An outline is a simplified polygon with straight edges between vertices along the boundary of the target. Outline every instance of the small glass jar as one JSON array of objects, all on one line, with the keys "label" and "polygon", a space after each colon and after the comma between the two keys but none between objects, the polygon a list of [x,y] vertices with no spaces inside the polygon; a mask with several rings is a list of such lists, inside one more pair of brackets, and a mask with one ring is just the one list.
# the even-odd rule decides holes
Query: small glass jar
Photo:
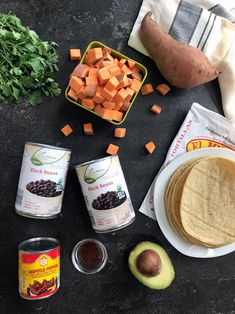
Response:
[{"label": "small glass jar", "polygon": [[79,271],[85,274],[93,274],[99,272],[104,267],[107,262],[108,256],[107,251],[105,247],[100,241],[94,239],[88,238],[90,239],[84,239],[77,243],[72,252],[72,261],[75,268]]}]

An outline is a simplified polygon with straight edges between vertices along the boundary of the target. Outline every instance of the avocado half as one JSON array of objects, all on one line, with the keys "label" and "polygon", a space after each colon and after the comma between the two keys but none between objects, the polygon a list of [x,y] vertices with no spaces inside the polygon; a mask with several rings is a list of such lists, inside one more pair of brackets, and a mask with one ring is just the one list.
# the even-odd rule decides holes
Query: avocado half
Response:
[{"label": "avocado half", "polygon": [[[170,259],[167,253],[162,247],[157,244],[148,241],[144,241],[136,245],[134,249],[130,252],[128,260],[129,266],[131,272],[136,278],[138,280],[144,285],[152,289],[156,289],[158,290],[167,288],[172,282],[175,276],[174,268]],[[138,269],[136,265],[137,264],[137,260],[140,254],[146,250],[152,250],[158,254],[161,260],[161,267],[160,272],[155,275],[151,276],[147,276],[142,274]]]}]

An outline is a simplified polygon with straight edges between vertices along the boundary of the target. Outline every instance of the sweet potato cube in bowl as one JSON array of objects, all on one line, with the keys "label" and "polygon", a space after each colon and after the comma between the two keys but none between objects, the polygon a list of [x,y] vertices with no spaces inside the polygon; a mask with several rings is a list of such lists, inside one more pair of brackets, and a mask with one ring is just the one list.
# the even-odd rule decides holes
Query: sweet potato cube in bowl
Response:
[{"label": "sweet potato cube in bowl", "polygon": [[115,125],[123,123],[131,108],[137,95],[138,94],[147,75],[147,69],[142,65],[136,61],[97,41],[93,41],[88,46],[79,63],[75,68],[70,77],[69,83],[66,89],[65,95],[68,101],[102,118]]}]

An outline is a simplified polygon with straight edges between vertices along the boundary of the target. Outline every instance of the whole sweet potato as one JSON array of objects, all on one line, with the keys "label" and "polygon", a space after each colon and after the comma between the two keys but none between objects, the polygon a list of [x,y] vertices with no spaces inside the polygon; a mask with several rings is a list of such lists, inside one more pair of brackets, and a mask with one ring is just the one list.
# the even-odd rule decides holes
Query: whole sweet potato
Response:
[{"label": "whole sweet potato", "polygon": [[166,80],[174,86],[181,88],[191,88],[208,82],[216,78],[219,73],[211,64],[205,54],[197,48],[191,46],[180,42],[176,40],[160,27],[151,17],[152,13],[148,12],[142,20],[140,31],[140,37],[148,52],[155,62],[159,70]]}]

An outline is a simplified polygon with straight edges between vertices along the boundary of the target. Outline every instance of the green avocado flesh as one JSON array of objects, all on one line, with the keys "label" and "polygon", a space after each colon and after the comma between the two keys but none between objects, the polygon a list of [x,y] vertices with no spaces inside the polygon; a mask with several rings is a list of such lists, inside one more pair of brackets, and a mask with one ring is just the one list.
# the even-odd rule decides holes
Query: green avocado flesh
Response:
[{"label": "green avocado flesh", "polygon": [[[138,244],[130,253],[128,261],[130,270],[133,275],[144,285],[152,289],[156,289],[158,290],[167,288],[172,282],[175,276],[174,268],[168,255],[164,249],[160,246],[151,242],[145,241]],[[136,262],[139,255],[146,250],[152,250],[156,252],[160,257],[162,264],[160,273],[150,277],[148,277],[140,273],[136,266]]]}]

